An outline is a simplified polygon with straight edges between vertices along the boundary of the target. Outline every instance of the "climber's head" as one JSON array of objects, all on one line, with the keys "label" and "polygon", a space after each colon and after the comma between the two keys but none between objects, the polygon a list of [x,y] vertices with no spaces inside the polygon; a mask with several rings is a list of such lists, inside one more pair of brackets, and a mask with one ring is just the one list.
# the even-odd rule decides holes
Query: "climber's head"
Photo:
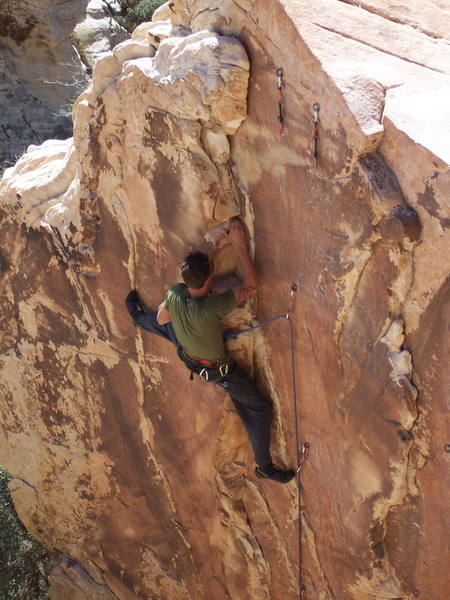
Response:
[{"label": "climber's head", "polygon": [[[213,266],[209,258],[206,254],[197,251],[189,254],[184,260],[181,266],[181,274],[183,280],[189,288],[196,290],[202,289],[212,278]],[[205,292],[206,294],[209,290],[209,288]]]}]

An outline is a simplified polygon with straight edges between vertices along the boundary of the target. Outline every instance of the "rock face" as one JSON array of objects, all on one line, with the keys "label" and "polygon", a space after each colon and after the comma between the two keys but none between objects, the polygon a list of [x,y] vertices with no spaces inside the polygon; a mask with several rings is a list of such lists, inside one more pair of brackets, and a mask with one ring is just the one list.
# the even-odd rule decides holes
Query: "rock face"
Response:
[{"label": "rock face", "polygon": [[80,57],[79,50],[85,63],[92,67],[98,54],[110,50],[117,43],[126,39],[127,34],[113,19],[114,10],[119,10],[117,3],[100,0],[40,0],[36,2],[25,2],[21,0],[5,0],[0,19],[0,173],[15,162],[29,143],[39,144],[50,137],[64,139],[72,134],[71,105],[76,98],[87,86],[90,78]]},{"label": "rock face", "polygon": [[[55,573],[56,580],[81,581],[87,597],[190,599],[315,600],[446,599],[446,535],[441,523],[448,517],[448,437],[443,418],[450,381],[447,367],[450,217],[448,196],[450,145],[444,133],[450,124],[446,100],[450,85],[450,50],[439,29],[448,16],[439,3],[428,2],[426,27],[421,28],[423,6],[391,11],[389,2],[352,2],[287,0],[174,0],[156,11],[153,23],[140,26],[131,37],[95,62],[93,81],[74,106],[74,138],[31,147],[0,183],[1,231],[1,463],[13,474],[12,493],[19,514],[32,533],[48,547],[66,555]],[[218,275],[239,269],[232,249],[220,236],[220,223],[239,213],[249,229],[261,280],[257,304],[235,310],[227,325],[242,326],[286,312],[291,282],[300,284],[293,312],[300,438],[311,443],[299,493],[295,483],[283,486],[254,479],[248,442],[228,399],[216,388],[189,379],[172,346],[134,329],[122,303],[127,290],[136,286],[147,306],[156,306],[178,275],[178,263],[192,246],[212,252]],[[287,325],[283,321],[230,343],[230,350],[274,400],[273,454],[281,464],[296,464],[296,441]],[[319,103],[317,136],[313,124],[313,103]],[[281,96],[275,71],[282,67]]]},{"label": "rock face", "polygon": [[12,61],[7,57],[7,53],[2,52],[0,56],[0,91],[1,99],[0,130],[0,173],[3,173],[4,169],[14,164],[29,143],[39,144],[49,137],[65,139],[72,134],[72,125],[67,114],[56,114],[31,94],[20,80]]},{"label": "rock face", "polygon": [[80,54],[84,64],[88,65],[89,69],[93,68],[100,54],[111,50],[116,44],[121,42],[129,37],[128,33],[115,21],[114,16],[120,12],[120,3],[116,0],[107,1],[105,0],[89,0],[86,9],[86,18],[76,25],[71,35],[71,40]]}]

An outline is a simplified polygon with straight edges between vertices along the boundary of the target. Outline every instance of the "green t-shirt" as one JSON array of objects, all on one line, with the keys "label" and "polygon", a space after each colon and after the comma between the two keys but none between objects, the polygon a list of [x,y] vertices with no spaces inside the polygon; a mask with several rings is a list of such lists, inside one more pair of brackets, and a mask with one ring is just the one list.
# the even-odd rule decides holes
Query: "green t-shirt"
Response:
[{"label": "green t-shirt", "polygon": [[225,353],[225,347],[223,341],[220,319],[233,310],[236,305],[236,301],[232,290],[216,295],[209,295],[199,298],[191,297],[185,284],[180,283],[173,286],[167,291],[164,303],[170,314],[171,320],[176,336],[186,353],[192,357],[208,360],[217,360],[223,357]]}]

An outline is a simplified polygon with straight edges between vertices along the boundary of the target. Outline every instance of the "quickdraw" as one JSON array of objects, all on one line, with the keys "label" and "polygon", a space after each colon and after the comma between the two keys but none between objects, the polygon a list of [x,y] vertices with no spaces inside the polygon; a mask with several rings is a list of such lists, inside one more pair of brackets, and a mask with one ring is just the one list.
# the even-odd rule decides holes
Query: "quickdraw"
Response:
[{"label": "quickdraw", "polygon": [[299,289],[298,284],[294,282],[293,284],[292,282],[289,298],[289,303],[288,310],[286,314],[286,318],[289,319],[293,310],[295,298],[295,294],[298,290]]},{"label": "quickdraw", "polygon": [[306,441],[305,441],[303,445],[302,452],[299,460],[298,465],[296,472],[298,473],[302,468],[308,456],[310,447],[310,443]]},{"label": "quickdraw", "polygon": [[285,136],[285,127],[284,122],[285,124],[284,109],[284,93],[285,85],[283,81],[283,77],[284,73],[283,69],[281,67],[276,69],[276,73],[278,81],[277,83],[277,87],[279,95],[278,106],[278,111],[279,131],[280,135]]},{"label": "quickdraw", "polygon": [[320,120],[319,116],[320,108],[320,103],[313,103],[313,117],[312,121],[313,127],[313,158],[315,167],[317,167],[318,156],[319,150],[319,128]]}]

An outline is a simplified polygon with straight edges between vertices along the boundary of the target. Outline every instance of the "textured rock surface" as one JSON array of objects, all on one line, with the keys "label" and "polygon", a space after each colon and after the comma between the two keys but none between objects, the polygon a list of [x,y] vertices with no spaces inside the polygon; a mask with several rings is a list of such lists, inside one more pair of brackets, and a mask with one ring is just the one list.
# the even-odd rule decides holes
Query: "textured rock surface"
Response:
[{"label": "textured rock surface", "polygon": [[71,35],[71,40],[79,52],[84,63],[88,65],[91,70],[94,67],[97,59],[101,53],[109,51],[117,44],[126,40],[129,36],[128,32],[120,26],[114,18],[114,15],[120,12],[120,6],[117,0],[108,1],[104,0],[89,0],[86,10],[86,15],[85,19],[76,25]]},{"label": "textured rock surface", "polygon": [[[40,541],[72,558],[60,567],[65,579],[82,580],[122,598],[292,600],[299,597],[298,566],[306,600],[445,599],[448,460],[444,414],[448,395],[449,179],[450,141],[442,134],[450,125],[446,100],[450,84],[450,50],[440,28],[448,15],[438,2],[427,2],[426,26],[421,7],[400,12],[385,2],[304,1],[175,0],[155,12],[155,23],[139,26],[132,37],[96,62],[93,83],[75,104],[74,139],[33,146],[4,177],[0,187],[2,219],[1,420],[0,462],[15,475],[11,490],[20,516]],[[148,306],[155,305],[178,275],[178,263],[190,246],[214,251],[217,274],[234,270],[236,259],[215,226],[239,211],[250,230],[262,283],[257,305],[235,310],[230,323],[244,325],[285,311],[292,280],[301,284],[294,313],[301,438],[311,441],[311,455],[303,472],[300,502],[302,551],[298,556],[298,501],[295,483],[283,487],[253,479],[247,440],[228,400],[217,390],[189,379],[171,346],[133,329],[121,303],[128,288],[137,286]],[[282,323],[232,343],[231,350],[275,401],[273,453],[282,464],[295,463],[295,430],[291,391],[288,328]],[[284,69],[284,135],[279,135],[276,67]],[[313,161],[312,103],[320,102],[318,161]]]},{"label": "textured rock surface", "polygon": [[99,0],[40,0],[36,2],[17,0],[5,0],[2,4],[0,20],[0,173],[15,162],[29,143],[41,143],[50,137],[61,139],[66,138],[72,134],[71,105],[75,99],[88,84],[89,77],[74,44],[78,47],[85,62],[93,67],[97,54],[111,49],[114,44],[125,39],[128,35],[111,17],[118,3]]},{"label": "textured rock surface", "polygon": [[46,139],[51,138],[65,139],[72,134],[72,126],[68,114],[55,115],[48,107],[33,96],[19,79],[14,64],[0,48],[0,158],[0,173],[3,173],[4,169],[14,164],[29,143],[40,144]]},{"label": "textured rock surface", "polygon": [[79,564],[73,562],[66,557],[61,557],[53,569],[49,577],[50,587],[50,600],[115,600],[117,597],[105,586],[96,582]]}]

